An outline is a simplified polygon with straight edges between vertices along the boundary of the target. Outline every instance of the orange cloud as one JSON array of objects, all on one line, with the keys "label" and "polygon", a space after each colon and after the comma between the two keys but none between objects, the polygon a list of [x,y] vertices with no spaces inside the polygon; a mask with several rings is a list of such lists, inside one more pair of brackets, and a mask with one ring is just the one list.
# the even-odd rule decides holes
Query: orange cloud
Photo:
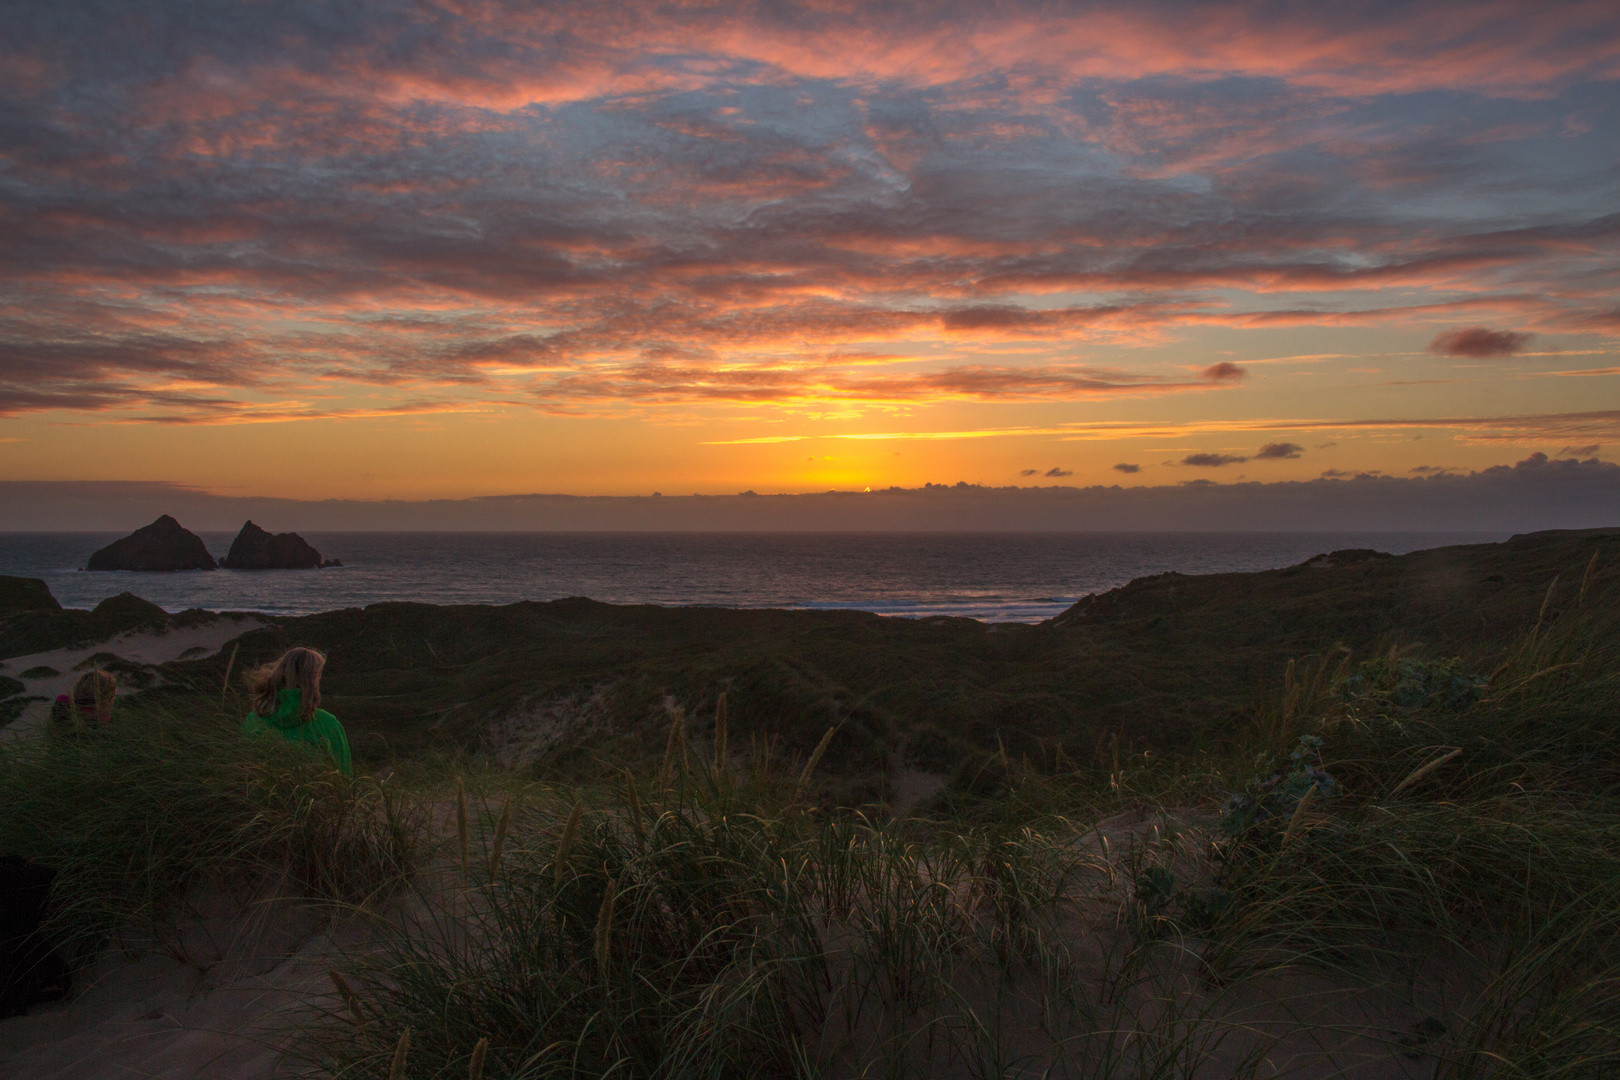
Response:
[{"label": "orange cloud", "polygon": [[710,402],[778,404],[1068,401],[1200,391],[1240,380],[1242,368],[1188,349],[1173,365],[1204,377],[1135,374],[1085,362],[1092,346],[1186,343],[1208,328],[1244,332],[1315,326],[1404,331],[1475,322],[1542,334],[1619,332],[1620,229],[1595,162],[1616,134],[1597,106],[1620,71],[1620,18],[1611,4],[1584,0],[1531,11],[1509,0],[1376,11],[1355,3],[1280,13],[1261,3],[1042,5],[627,5],[467,3],[421,7],[230,6],[201,21],[156,0],[142,12],[99,20],[24,20],[0,47],[0,123],[10,135],[0,146],[0,414],[52,411],[163,422],[237,422],[302,412],[317,390],[348,400],[376,389],[402,410],[467,394],[559,410]]}]

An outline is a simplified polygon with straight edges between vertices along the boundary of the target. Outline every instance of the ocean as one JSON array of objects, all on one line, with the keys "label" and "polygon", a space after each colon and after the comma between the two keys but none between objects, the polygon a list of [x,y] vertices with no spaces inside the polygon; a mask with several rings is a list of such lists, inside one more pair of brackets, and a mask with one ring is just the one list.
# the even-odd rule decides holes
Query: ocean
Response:
[{"label": "ocean", "polygon": [[[174,612],[182,609],[249,610],[295,615],[398,600],[442,604],[495,604],[583,596],[608,603],[806,609],[855,609],[893,616],[962,616],[988,621],[1034,622],[1056,615],[1086,594],[1116,588],[1134,578],[1170,570],[1190,574],[1263,570],[1297,564],[1318,553],[1354,547],[1401,553],[1431,547],[1506,539],[1499,533],[1096,533],[948,534],[441,533],[313,532],[302,534],[327,558],[340,559],[344,566],[316,571],[199,571],[175,573],[82,572],[89,555],[120,533],[0,533],[0,574],[42,578],[64,607],[87,608],[127,590]],[[200,533],[212,553],[222,558],[235,534]]]}]

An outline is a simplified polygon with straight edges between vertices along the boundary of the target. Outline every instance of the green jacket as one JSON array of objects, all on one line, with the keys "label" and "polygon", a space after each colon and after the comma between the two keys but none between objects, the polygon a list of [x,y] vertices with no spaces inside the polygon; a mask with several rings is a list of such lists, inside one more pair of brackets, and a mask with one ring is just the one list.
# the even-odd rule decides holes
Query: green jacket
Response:
[{"label": "green jacket", "polygon": [[251,711],[245,719],[241,728],[244,735],[255,735],[273,732],[290,742],[308,744],[324,750],[346,776],[353,777],[351,754],[344,728],[332,714],[317,708],[307,722],[301,720],[301,691],[297,689],[283,689],[278,692],[276,712],[267,717]]}]

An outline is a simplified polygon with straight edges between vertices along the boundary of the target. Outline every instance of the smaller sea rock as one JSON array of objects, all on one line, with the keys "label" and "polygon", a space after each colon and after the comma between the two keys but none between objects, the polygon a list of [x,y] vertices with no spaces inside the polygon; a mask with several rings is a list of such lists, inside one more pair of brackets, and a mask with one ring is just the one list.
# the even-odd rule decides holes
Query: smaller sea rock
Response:
[{"label": "smaller sea rock", "polygon": [[249,520],[244,524],[221,565],[224,569],[243,570],[296,569],[315,569],[324,565],[319,552],[296,533],[271,534]]},{"label": "smaller sea rock", "polygon": [[171,516],[163,515],[151,524],[97,551],[90,557],[86,569],[92,571],[155,571],[214,570],[217,566],[202,540],[182,526]]}]

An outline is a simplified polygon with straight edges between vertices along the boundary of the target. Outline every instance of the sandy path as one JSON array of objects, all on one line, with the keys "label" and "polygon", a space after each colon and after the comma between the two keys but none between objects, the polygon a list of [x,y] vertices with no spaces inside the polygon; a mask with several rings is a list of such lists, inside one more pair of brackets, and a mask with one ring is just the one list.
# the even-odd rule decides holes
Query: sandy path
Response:
[{"label": "sandy path", "polygon": [[[31,703],[17,720],[0,730],[4,735],[16,737],[35,731],[48,719],[50,704],[58,694],[68,693],[92,655],[108,652],[134,664],[154,665],[183,658],[201,658],[217,654],[223,646],[245,633],[270,623],[254,615],[230,613],[219,615],[203,623],[160,631],[146,630],[126,632],[104,642],[10,658],[0,664],[0,673],[23,680],[28,694],[42,696],[47,700]],[[53,669],[57,674],[24,678],[24,673],[38,667]]]},{"label": "sandy path", "polygon": [[334,955],[360,945],[364,934],[358,924],[327,922],[317,909],[288,900],[203,920],[167,949],[133,956],[109,949],[83,975],[71,1001],[32,1009],[29,1015],[0,1021],[0,1076],[22,1080],[128,1080],[158,1076],[168,1080],[265,1080],[294,1074],[294,1064],[284,1053],[290,1027],[312,998],[332,990],[327,973]]}]

